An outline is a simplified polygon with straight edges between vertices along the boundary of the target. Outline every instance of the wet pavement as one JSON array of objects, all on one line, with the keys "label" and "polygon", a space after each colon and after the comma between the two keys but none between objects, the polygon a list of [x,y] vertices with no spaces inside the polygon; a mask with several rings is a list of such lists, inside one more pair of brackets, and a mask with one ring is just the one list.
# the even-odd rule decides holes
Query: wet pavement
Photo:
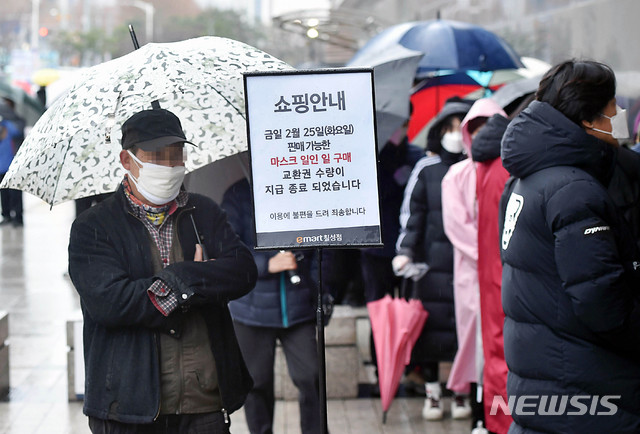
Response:
[{"label": "wet pavement", "polygon": [[[82,413],[82,402],[68,402],[66,321],[76,315],[79,308],[79,299],[66,273],[68,233],[75,214],[73,201],[50,208],[47,204],[28,194],[24,194],[25,227],[0,226],[0,311],[9,312],[10,379],[11,386],[8,398],[0,403],[0,434],[89,434],[86,417]],[[333,399],[328,402],[329,430],[333,433],[394,433],[467,433],[471,431],[469,421],[452,421],[449,417],[440,422],[425,422],[420,415],[424,398],[396,398],[389,413],[387,423],[382,425],[379,398]],[[299,418],[296,401],[277,401],[274,428],[276,434],[299,433]],[[240,411],[232,416],[232,433],[237,434],[248,433],[243,415]],[[368,332],[359,337],[364,353],[368,344]],[[361,377],[370,377],[363,364]]]}]

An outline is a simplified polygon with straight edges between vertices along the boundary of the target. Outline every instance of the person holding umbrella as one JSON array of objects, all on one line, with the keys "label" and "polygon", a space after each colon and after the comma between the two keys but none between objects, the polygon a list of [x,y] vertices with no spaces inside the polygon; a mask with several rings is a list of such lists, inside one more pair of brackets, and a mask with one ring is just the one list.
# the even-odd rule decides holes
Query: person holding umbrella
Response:
[{"label": "person holding umbrella", "polygon": [[84,414],[88,415],[92,433],[125,433],[148,432],[179,433],[229,433],[228,414],[241,407],[252,384],[236,340],[227,303],[250,292],[256,281],[256,268],[252,255],[227,222],[224,212],[210,199],[184,191],[181,187],[185,172],[184,165],[186,139],[179,119],[170,111],[158,108],[136,112],[123,123],[120,158],[126,174],[116,192],[107,199],[79,215],[72,225],[69,244],[69,275],[80,296],[84,320],[85,376]]},{"label": "person holding umbrella", "polygon": [[422,414],[423,418],[429,420],[442,419],[444,413],[441,401],[442,395],[438,372],[438,362],[443,361],[453,361],[457,348],[453,290],[453,247],[444,233],[441,200],[441,182],[451,165],[464,159],[460,124],[471,106],[470,102],[458,99],[450,99],[435,119],[428,136],[427,155],[415,164],[406,187],[399,220],[401,228],[396,245],[397,254],[392,261],[394,273],[407,279],[415,272],[417,263],[426,263],[428,271],[416,284],[416,294],[429,314],[429,318],[413,350],[412,360],[425,382],[426,398]]}]

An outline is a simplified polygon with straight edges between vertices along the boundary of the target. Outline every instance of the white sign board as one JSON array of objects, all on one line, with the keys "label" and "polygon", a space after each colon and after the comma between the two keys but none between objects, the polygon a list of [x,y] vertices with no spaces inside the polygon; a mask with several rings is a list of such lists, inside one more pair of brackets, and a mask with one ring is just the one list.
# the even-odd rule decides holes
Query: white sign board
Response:
[{"label": "white sign board", "polygon": [[244,74],[245,96],[256,230],[256,249],[285,249],[316,246],[381,246],[380,213],[378,197],[377,158],[373,88],[373,74],[371,69],[327,70]]}]

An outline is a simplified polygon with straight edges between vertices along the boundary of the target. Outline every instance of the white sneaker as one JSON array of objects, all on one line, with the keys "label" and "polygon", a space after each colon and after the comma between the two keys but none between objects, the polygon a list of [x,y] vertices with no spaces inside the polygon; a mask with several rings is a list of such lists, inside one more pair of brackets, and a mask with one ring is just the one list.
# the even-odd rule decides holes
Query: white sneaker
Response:
[{"label": "white sneaker", "polygon": [[482,421],[477,421],[476,428],[473,429],[471,433],[472,434],[489,434],[489,431],[484,428],[483,423]]},{"label": "white sneaker", "polygon": [[432,421],[437,420],[443,420],[443,411],[441,405],[441,401],[433,398],[426,398],[424,408],[423,406],[422,415],[423,419]]},{"label": "white sneaker", "polygon": [[443,417],[443,412],[441,400],[441,385],[437,382],[429,382],[425,384],[426,394],[425,404],[422,411],[422,417],[426,420],[441,420]]},{"label": "white sneaker", "polygon": [[467,419],[471,417],[472,412],[468,396],[456,395],[452,401],[451,412],[453,419]]}]

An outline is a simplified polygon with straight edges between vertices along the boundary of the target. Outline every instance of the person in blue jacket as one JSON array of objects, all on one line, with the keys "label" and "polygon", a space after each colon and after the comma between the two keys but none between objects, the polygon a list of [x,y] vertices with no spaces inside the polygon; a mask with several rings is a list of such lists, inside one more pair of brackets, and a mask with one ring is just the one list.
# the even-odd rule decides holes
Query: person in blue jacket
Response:
[{"label": "person in blue jacket", "polygon": [[[280,340],[285,355],[290,376],[299,393],[300,422],[302,434],[320,433],[319,391],[315,320],[317,290],[314,282],[315,270],[314,252],[310,250],[292,251],[255,251],[254,226],[250,186],[248,180],[244,179],[233,185],[225,192],[221,206],[226,211],[228,220],[242,241],[252,250],[258,271],[258,279],[255,287],[250,293],[229,303],[238,342],[254,384],[244,404],[246,420],[251,434],[272,434],[275,401],[274,388],[274,367],[276,340]],[[298,276],[300,280],[296,285],[292,276]]]},{"label": "person in blue jacket", "polygon": [[505,356],[508,367],[507,393],[514,422],[509,433],[623,433],[640,432],[640,282],[638,275],[640,257],[631,230],[606,189],[615,169],[618,140],[628,137],[625,112],[615,104],[616,78],[611,68],[599,62],[570,60],[555,66],[542,78],[534,101],[509,124],[502,141],[502,163],[512,177],[507,183],[501,201],[502,302],[505,314],[504,335]]},{"label": "person in blue jacket", "polygon": [[[3,98],[0,102],[0,182],[4,177],[17,151],[24,139],[25,120],[17,115],[14,109],[15,103],[10,98]],[[2,218],[0,225],[11,224],[16,227],[23,226],[23,214],[22,191],[13,189],[0,189],[0,201],[2,209]]]}]

